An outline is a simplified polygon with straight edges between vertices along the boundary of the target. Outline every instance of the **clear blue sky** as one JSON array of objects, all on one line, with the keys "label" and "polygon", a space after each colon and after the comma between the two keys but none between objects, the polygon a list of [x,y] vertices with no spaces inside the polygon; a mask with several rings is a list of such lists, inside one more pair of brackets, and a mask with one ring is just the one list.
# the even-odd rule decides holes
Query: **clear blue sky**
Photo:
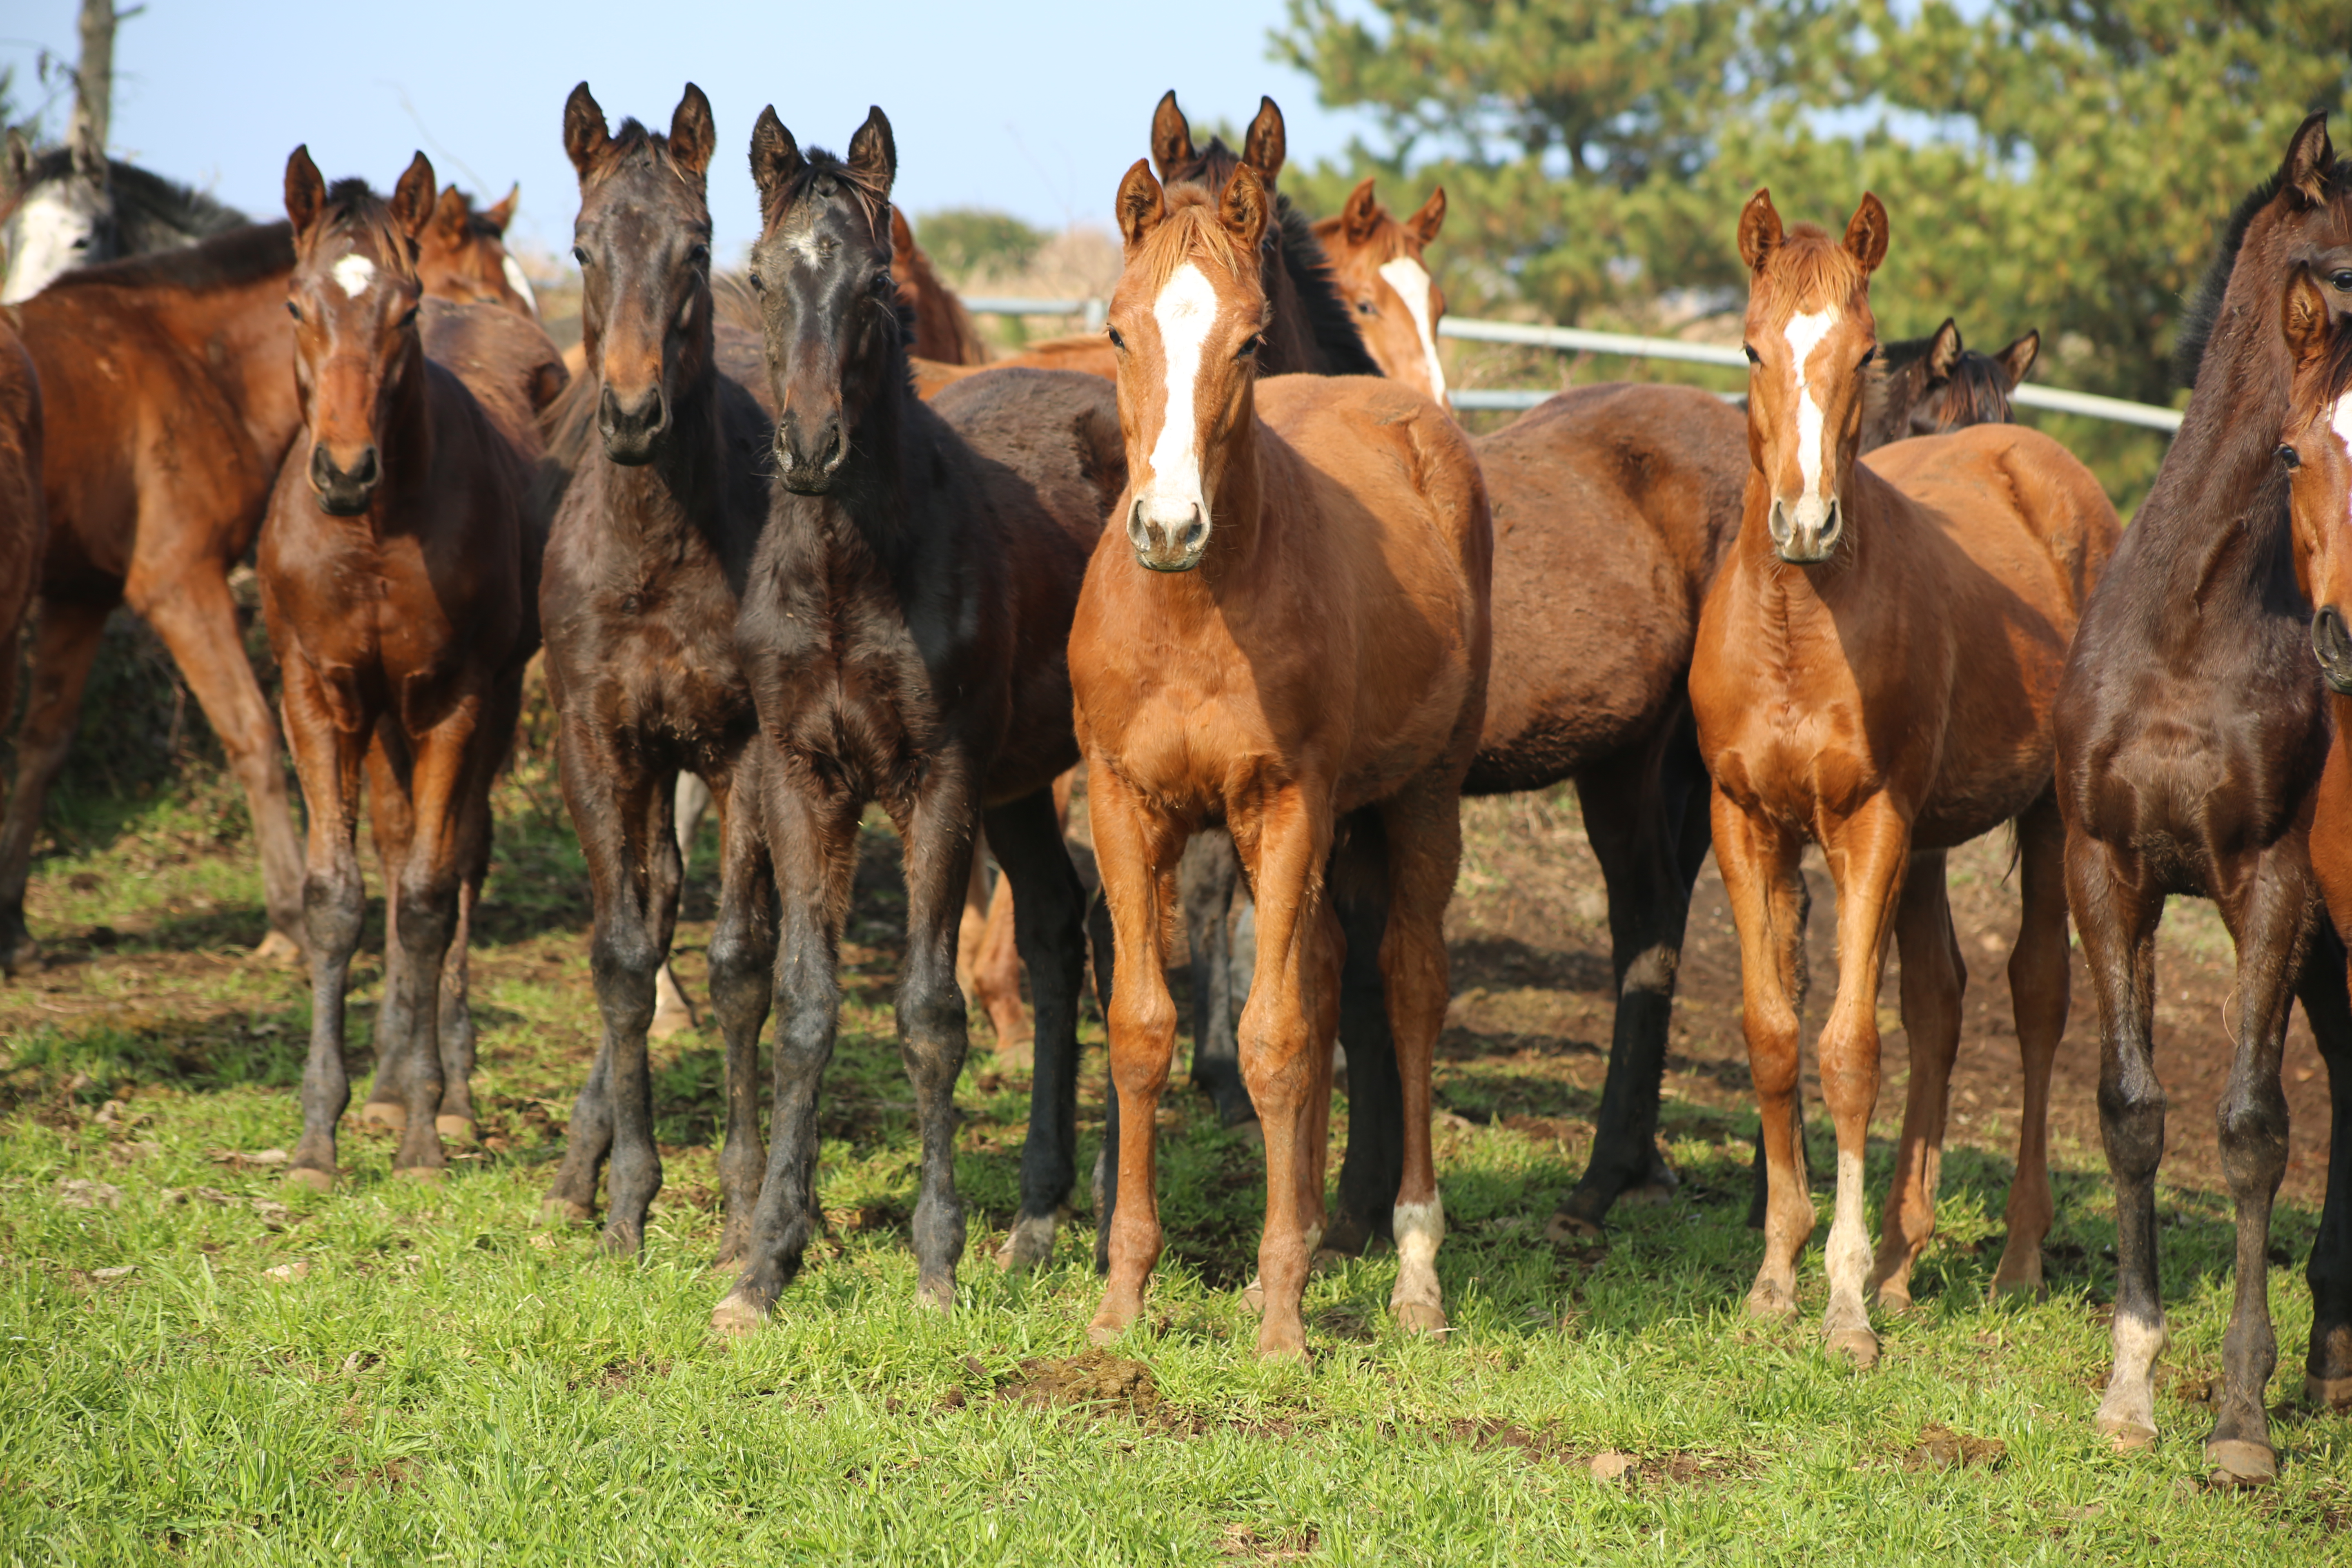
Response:
[{"label": "clear blue sky", "polygon": [[[1194,0],[1171,9],[1114,0],[1047,0],[993,6],[941,0],[786,0],[781,3],[547,0],[527,6],[426,0],[379,5],[251,0],[147,0],[146,11],[118,28],[112,141],[116,153],[201,186],[260,217],[279,214],[286,154],[305,141],[328,176],[360,174],[385,190],[420,146],[441,175],[494,198],[519,178],[523,196],[516,237],[560,253],[567,248],[577,189],[560,142],[562,106],[573,83],[585,78],[612,118],[632,113],[662,130],[688,79],[709,94],[719,134],[710,192],[720,256],[728,258],[756,234],[756,205],[745,162],[750,126],[769,101],[802,142],[841,149],[873,102],[891,117],[901,160],[897,198],[911,211],[987,205],[1055,228],[1074,218],[1105,224],[1125,166],[1146,153],[1152,104],[1171,86],[1192,119],[1245,123],[1264,91],[1283,105],[1294,161],[1337,154],[1365,121],[1319,108],[1310,79],[1268,61],[1267,32],[1283,18],[1282,0]],[[0,63],[14,65],[19,103],[39,101],[33,59],[43,46],[69,63],[75,55],[75,0],[13,0],[0,10]],[[51,135],[61,133],[70,100],[60,96],[47,117]]]}]

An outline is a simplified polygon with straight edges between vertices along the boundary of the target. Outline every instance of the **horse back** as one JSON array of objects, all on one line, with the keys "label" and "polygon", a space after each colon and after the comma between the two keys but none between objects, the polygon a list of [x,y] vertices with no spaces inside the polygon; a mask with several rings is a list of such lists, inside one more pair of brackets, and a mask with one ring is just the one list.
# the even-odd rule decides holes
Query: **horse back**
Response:
[{"label": "horse back", "polygon": [[2028,426],[1996,423],[1892,443],[1861,460],[1906,495],[1936,510],[1958,526],[1953,536],[1998,574],[2006,556],[1985,533],[1999,520],[2010,520],[2037,542],[2063,586],[2069,638],[2120,539],[2121,522],[2095,475],[2059,442]]}]

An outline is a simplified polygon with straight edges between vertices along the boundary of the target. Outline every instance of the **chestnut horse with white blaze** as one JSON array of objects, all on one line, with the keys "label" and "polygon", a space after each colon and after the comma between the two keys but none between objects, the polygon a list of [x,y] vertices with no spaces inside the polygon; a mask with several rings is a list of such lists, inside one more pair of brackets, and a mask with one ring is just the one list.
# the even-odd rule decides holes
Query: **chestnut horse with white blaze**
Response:
[{"label": "chestnut horse with white blaze", "polygon": [[[1867,283],[1888,246],[1885,208],[1866,194],[1840,243],[1811,224],[1785,233],[1767,193],[1759,190],[1742,212],[1738,237],[1753,280],[1746,322],[1750,463],[1739,533],[1703,605],[1689,685],[1701,751],[1713,781],[1712,837],[1740,939],[1745,1029],[1762,1114],[1768,1180],[1765,1256],[1748,1304],[1758,1316],[1796,1312],[1796,1258],[1814,1225],[1797,1106],[1802,844],[1820,843],[1838,888],[1839,987],[1818,1047],[1824,1098],[1836,1125],[1838,1163],[1823,1331],[1831,1348],[1867,1366],[1878,1353],[1864,1300],[1867,1287],[1889,1310],[1908,1307],[1908,1273],[1929,1237],[1965,974],[1946,900],[1946,851],[2008,821],[2017,823],[2024,911],[2010,969],[2025,1079],[2019,1154],[1996,1288],[2038,1289],[2041,1243],[2052,1218],[2044,1137],[2051,1063],[2065,1022],[2068,978],[2061,826],[2053,795],[2051,710],[2073,626],[2119,531],[2095,478],[2046,436],[2005,424],[1895,444],[1857,464],[1866,369],[1877,347]],[[1880,1077],[1876,997],[1889,933],[1899,946],[1911,1068],[1902,1138],[1874,1265],[1864,1215],[1864,1147]]]},{"label": "chestnut horse with white blaze", "polygon": [[1265,1292],[1260,1353],[1304,1355],[1300,1298],[1323,1218],[1324,1145],[1343,940],[1323,879],[1341,825],[1385,838],[1390,915],[1380,954],[1404,1095],[1403,1174],[1394,1206],[1401,1269],[1391,1306],[1407,1328],[1435,1331],[1445,1322],[1433,1258],[1444,1227],[1430,1146],[1430,1064],[1448,997],[1442,922],[1459,859],[1458,794],[1483,719],[1492,539],[1484,486],[1467,440],[1438,407],[1383,380],[1257,376],[1270,310],[1256,259],[1275,205],[1254,169],[1240,164],[1214,195],[1190,187],[1169,194],[1140,161],[1126,175],[1117,203],[1127,262],[1109,312],[1129,485],[1091,562],[1070,640],[1070,666],[1098,863],[1114,932],[1116,984],[1107,1011],[1120,1123],[1118,1202],[1109,1219],[1109,1284],[1089,1333],[1107,1341],[1134,1322],[1162,1241],[1156,1204],[1155,1113],[1171,1068],[1177,1014],[1163,974],[1181,855],[1193,833],[1220,822],[1229,829],[1257,900],[1260,963],[1239,1027],[1241,1068],[1266,1131],[1267,1208],[1258,1262]]},{"label": "chestnut horse with white blaze", "polygon": [[[313,1024],[302,1089],[303,1135],[292,1153],[289,1179],[325,1190],[336,1180],[336,1127],[350,1095],[342,1058],[344,1000],[366,903],[353,843],[362,770],[373,796],[393,921],[378,1074],[403,1086],[404,1129],[394,1169],[431,1175],[446,1164],[444,1136],[471,1137],[471,1033],[462,983],[469,915],[488,865],[491,781],[514,733],[523,667],[538,645],[537,578],[543,536],[531,482],[541,451],[532,399],[557,356],[538,328],[508,310],[424,301],[414,244],[434,212],[434,172],[419,153],[387,203],[354,179],[329,187],[300,147],[287,163],[286,197],[296,259],[287,291],[304,431],[281,469],[257,552],[264,615],[284,677],[283,712],[310,817],[303,897],[314,984]],[[459,981],[445,998],[445,964]]]},{"label": "chestnut horse with white blaze", "polygon": [[1435,332],[1446,308],[1444,293],[1427,268],[1423,253],[1440,232],[1446,208],[1445,190],[1440,185],[1411,218],[1400,222],[1378,201],[1373,179],[1367,178],[1355,188],[1339,215],[1315,222],[1312,229],[1329,259],[1332,274],[1356,314],[1356,327],[1386,376],[1414,387],[1442,405],[1446,403],[1446,384]]}]

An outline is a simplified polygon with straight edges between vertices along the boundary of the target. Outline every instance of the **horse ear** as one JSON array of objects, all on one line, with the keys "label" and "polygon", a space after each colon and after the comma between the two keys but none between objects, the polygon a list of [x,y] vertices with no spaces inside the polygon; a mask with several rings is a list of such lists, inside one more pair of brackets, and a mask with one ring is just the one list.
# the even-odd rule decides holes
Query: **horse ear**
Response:
[{"label": "horse ear", "polygon": [[1131,258],[1164,218],[1166,212],[1163,190],[1146,160],[1138,159],[1124,176],[1116,200],[1116,214],[1127,257]]},{"label": "horse ear", "polygon": [[1884,205],[1873,193],[1866,192],[1848,226],[1844,241],[1845,248],[1860,266],[1865,276],[1874,271],[1884,260],[1888,247],[1888,220]]},{"label": "horse ear", "polygon": [[2008,380],[2010,390],[2014,391],[2025,379],[2038,358],[2040,341],[2038,330],[2030,330],[2002,348],[1994,357]]},{"label": "horse ear", "polygon": [[453,245],[463,240],[467,228],[468,205],[467,199],[457,186],[453,185],[442,191],[431,215],[431,226]]},{"label": "horse ear", "polygon": [[2306,209],[2318,205],[2326,197],[2326,184],[2335,162],[2324,110],[2308,115],[2292,137],[2279,176],[2280,187],[2298,207]]},{"label": "horse ear", "polygon": [[1176,92],[1171,89],[1165,93],[1155,109],[1150,137],[1152,161],[1160,178],[1166,180],[1177,165],[1194,160],[1196,153],[1190,133],[1189,123],[1177,103]]},{"label": "horse ear", "polygon": [[850,141],[847,164],[854,174],[876,191],[887,195],[895,180],[897,159],[895,142],[889,121],[878,106],[869,106],[869,115]]},{"label": "horse ear", "polygon": [[1273,189],[1286,158],[1286,137],[1284,120],[1279,108],[1270,97],[1262,95],[1261,105],[1245,133],[1243,160],[1255,170],[1267,188]]},{"label": "horse ear", "polygon": [[1783,232],[1781,222],[1769,196],[1768,188],[1759,188],[1743,208],[1738,226],[1738,248],[1743,260],[1752,270],[1760,272],[1770,255],[1781,243]]},{"label": "horse ear", "polygon": [[1446,210],[1446,196],[1444,187],[1440,184],[1419,210],[1406,222],[1405,226],[1424,246],[1434,241],[1440,232]]},{"label": "horse ear", "polygon": [[1263,239],[1271,216],[1271,200],[1265,185],[1251,163],[1238,163],[1219,199],[1219,219],[1245,256],[1255,256]]},{"label": "horse ear", "polygon": [[325,203],[326,184],[307,150],[307,143],[297,147],[289,156],[285,174],[285,201],[287,215],[298,237],[315,224]]},{"label": "horse ear", "polygon": [[890,209],[891,237],[893,255],[892,268],[895,272],[904,275],[911,272],[917,247],[910,226],[903,211],[893,204]]},{"label": "horse ear", "polygon": [[583,183],[588,179],[596,158],[611,142],[604,112],[583,79],[575,86],[566,101],[563,118],[563,142],[566,152]]},{"label": "horse ear", "polygon": [[510,188],[509,194],[497,204],[478,215],[494,232],[502,237],[510,224],[519,205],[520,186],[518,181]]},{"label": "horse ear", "polygon": [[1961,357],[1964,345],[1954,318],[1947,317],[1935,333],[1926,358],[1931,381],[1944,381],[1949,379]]},{"label": "horse ear", "polygon": [[751,171],[760,193],[763,222],[772,216],[772,208],[785,187],[805,164],[792,133],[782,125],[772,105],[764,108],[754,125],[750,146]]},{"label": "horse ear", "polygon": [[1341,219],[1342,232],[1352,245],[1360,246],[1367,242],[1377,228],[1381,211],[1375,192],[1376,181],[1367,177],[1356,186],[1343,205]]},{"label": "horse ear", "polygon": [[419,150],[397,184],[387,206],[395,226],[414,240],[434,215],[436,178],[431,163]]},{"label": "horse ear", "polygon": [[703,182],[715,148],[715,128],[709,101],[698,85],[687,82],[679,103],[676,106],[667,140],[667,150],[674,163],[698,184]]},{"label": "horse ear", "polygon": [[2297,267],[2287,287],[2284,302],[2283,327],[2285,339],[2299,365],[2311,363],[2326,353],[2332,332],[2327,300],[2306,268]]}]

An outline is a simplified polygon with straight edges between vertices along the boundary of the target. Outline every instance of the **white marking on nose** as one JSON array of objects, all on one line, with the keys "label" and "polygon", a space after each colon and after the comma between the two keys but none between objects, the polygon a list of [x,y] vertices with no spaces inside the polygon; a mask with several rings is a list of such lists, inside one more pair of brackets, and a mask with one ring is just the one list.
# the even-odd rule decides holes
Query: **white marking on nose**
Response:
[{"label": "white marking on nose", "polygon": [[1203,522],[1209,521],[1209,508],[1203,493],[1195,405],[1206,340],[1218,314],[1214,287],[1194,263],[1188,261],[1177,269],[1154,302],[1153,315],[1160,335],[1166,375],[1163,422],[1149,458],[1149,469],[1138,495],[1144,521],[1167,529],[1185,526],[1196,507]]},{"label": "white marking on nose", "polygon": [[347,255],[336,262],[331,270],[331,275],[350,299],[356,299],[367,291],[373,282],[376,269],[373,263],[363,256],[354,253]]},{"label": "white marking on nose", "polygon": [[1808,360],[1840,319],[1834,308],[1817,312],[1800,312],[1790,317],[1784,332],[1791,352],[1798,395],[1799,462],[1805,490],[1795,510],[1795,524],[1809,531],[1820,529],[1828,518],[1828,502],[1822,492],[1826,469],[1824,414],[1809,384]]},{"label": "white marking on nose", "polygon": [[532,317],[536,319],[539,314],[533,289],[522,269],[511,255],[502,256],[501,266],[504,276],[510,288],[521,298]]},{"label": "white marking on nose", "polygon": [[1399,257],[1381,265],[1377,272],[1402,300],[1414,325],[1423,351],[1431,395],[1443,405],[1446,398],[1446,385],[1434,339],[1433,310],[1434,290],[1431,277],[1418,261],[1409,257]]}]

